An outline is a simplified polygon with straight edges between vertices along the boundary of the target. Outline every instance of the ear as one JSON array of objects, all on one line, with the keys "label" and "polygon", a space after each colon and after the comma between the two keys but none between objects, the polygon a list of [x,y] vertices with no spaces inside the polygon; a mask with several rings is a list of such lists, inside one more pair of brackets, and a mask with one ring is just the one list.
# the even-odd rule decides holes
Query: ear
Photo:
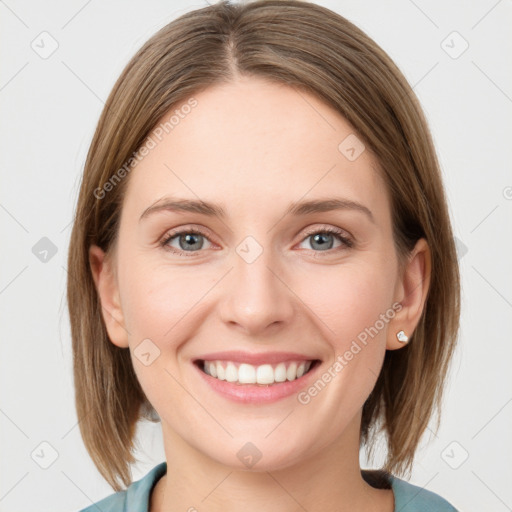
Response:
[{"label": "ear", "polygon": [[429,247],[425,239],[421,238],[417,242],[413,250],[409,256],[397,283],[395,294],[395,302],[400,303],[402,307],[396,314],[389,326],[388,336],[386,348],[389,350],[395,350],[403,347],[406,345],[399,341],[396,336],[397,332],[403,330],[410,339],[421,317],[429,290],[431,269],[431,256]]},{"label": "ear", "polygon": [[99,247],[95,245],[91,245],[89,249],[89,259],[92,273],[98,294],[102,309],[102,314],[110,340],[112,343],[121,348],[128,348],[128,332],[126,328],[119,297],[119,292],[115,272],[112,266],[111,258],[107,257],[104,251]]}]

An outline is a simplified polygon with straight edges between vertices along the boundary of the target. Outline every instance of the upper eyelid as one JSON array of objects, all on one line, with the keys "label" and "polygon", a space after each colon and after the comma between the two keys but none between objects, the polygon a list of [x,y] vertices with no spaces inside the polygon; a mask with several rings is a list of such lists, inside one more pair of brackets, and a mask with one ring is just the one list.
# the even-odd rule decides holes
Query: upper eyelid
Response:
[{"label": "upper eyelid", "polygon": [[317,232],[323,232],[321,231],[331,232],[331,234],[337,234],[332,231],[339,232],[343,235],[345,233],[347,238],[354,238],[350,232],[343,228],[335,226],[324,224],[324,225],[309,227],[303,229],[305,236],[309,236]]},{"label": "upper eyelid", "polygon": [[[192,232],[196,230],[201,234],[208,237],[207,232],[211,231],[207,228],[199,227],[196,225],[192,224],[190,225],[186,225],[183,227],[179,227],[168,230],[164,233],[163,238],[170,236],[175,236],[180,234]],[[347,230],[343,228],[326,224],[322,225],[314,225],[314,224],[310,227],[302,228],[297,232],[296,237],[300,232],[304,232],[306,236],[307,235],[324,230],[338,230],[343,232],[347,234],[347,236],[352,237],[352,234]]]}]

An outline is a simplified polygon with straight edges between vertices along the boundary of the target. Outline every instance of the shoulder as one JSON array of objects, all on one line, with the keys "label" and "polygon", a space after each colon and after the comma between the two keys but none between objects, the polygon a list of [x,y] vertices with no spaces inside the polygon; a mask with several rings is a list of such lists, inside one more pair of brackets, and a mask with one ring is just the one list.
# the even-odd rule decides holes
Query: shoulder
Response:
[{"label": "shoulder", "polygon": [[395,497],[395,511],[406,512],[458,512],[457,509],[441,496],[433,492],[391,475],[391,484]]},{"label": "shoulder", "polygon": [[162,462],[156,466],[142,478],[134,482],[125,490],[120,491],[110,495],[84,509],[78,512],[148,512],[150,495],[152,489],[161,476],[166,473],[166,462]]}]

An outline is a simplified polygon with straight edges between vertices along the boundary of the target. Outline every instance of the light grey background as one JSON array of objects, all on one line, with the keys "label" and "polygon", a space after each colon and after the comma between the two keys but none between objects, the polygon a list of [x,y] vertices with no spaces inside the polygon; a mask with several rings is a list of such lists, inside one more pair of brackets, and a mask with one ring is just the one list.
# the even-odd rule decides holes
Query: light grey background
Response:
[{"label": "light grey background", "polygon": [[[129,58],[159,28],[183,13],[207,4],[199,2],[65,0],[44,2],[0,1],[0,47],[1,161],[0,218],[3,234],[0,267],[1,342],[0,369],[0,511],[69,511],[82,508],[113,492],[97,472],[82,443],[74,409],[70,338],[65,296],[66,259],[72,216],[85,156],[104,101]],[[427,433],[418,454],[411,482],[440,494],[462,511],[512,511],[511,463],[512,389],[510,377],[512,310],[511,236],[512,186],[512,97],[511,42],[512,6],[510,0],[461,2],[397,0],[386,1],[318,1],[349,19],[375,39],[402,69],[421,101],[430,124],[442,166],[455,233],[459,241],[463,291],[461,342],[451,370],[439,433]],[[140,424],[138,463],[132,470],[135,481],[164,459],[159,425]],[[51,240],[58,252],[40,253],[43,236]]]}]

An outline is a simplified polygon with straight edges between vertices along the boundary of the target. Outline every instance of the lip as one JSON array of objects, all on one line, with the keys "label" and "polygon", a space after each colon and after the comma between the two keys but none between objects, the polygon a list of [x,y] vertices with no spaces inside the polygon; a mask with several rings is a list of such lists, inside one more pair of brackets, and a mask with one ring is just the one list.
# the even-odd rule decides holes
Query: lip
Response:
[{"label": "lip", "polygon": [[308,356],[301,354],[290,352],[251,353],[242,351],[224,351],[222,352],[211,353],[200,356],[194,359],[194,363],[201,360],[208,361],[228,361],[251,364],[253,365],[272,364],[276,364],[289,361],[311,361],[319,358],[312,356]]},{"label": "lip", "polygon": [[[322,362],[318,359],[302,357],[297,357],[296,353],[293,357],[286,356],[286,359],[282,359],[284,353],[274,353],[275,357],[282,357],[274,362],[283,362],[290,359],[297,360],[313,360],[314,362],[308,372],[299,378],[292,381],[287,381],[270,385],[246,384],[239,384],[217,379],[204,372],[199,366],[200,359],[196,360],[193,366],[203,380],[209,387],[220,395],[234,402],[245,404],[266,404],[275,402],[298,393],[307,386],[314,378]],[[220,357],[221,353],[217,353],[215,356],[204,360],[223,360]],[[225,358],[228,360],[244,362],[248,362],[248,359],[241,360]],[[228,354],[232,357],[232,352],[221,354]],[[268,355],[264,361],[269,362]],[[261,360],[259,355],[256,359]]]}]

